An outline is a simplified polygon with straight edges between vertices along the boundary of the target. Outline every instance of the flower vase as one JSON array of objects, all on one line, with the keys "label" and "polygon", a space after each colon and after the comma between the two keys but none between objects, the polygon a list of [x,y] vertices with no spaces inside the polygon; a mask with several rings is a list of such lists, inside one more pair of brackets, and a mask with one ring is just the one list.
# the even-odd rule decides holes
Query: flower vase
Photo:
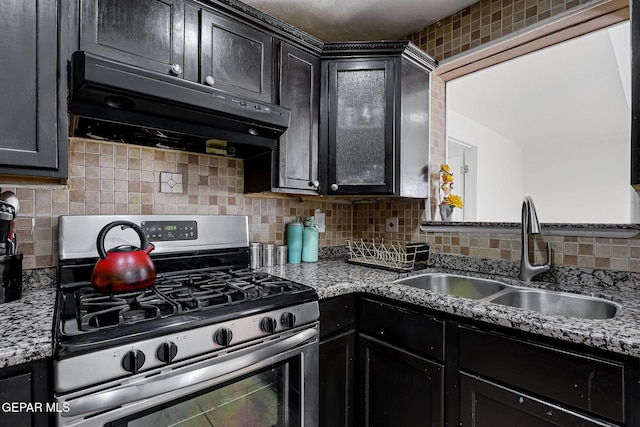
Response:
[{"label": "flower vase", "polygon": [[453,215],[454,209],[451,205],[447,204],[440,204],[439,207],[440,216],[442,221],[445,222],[451,222],[453,219]]}]

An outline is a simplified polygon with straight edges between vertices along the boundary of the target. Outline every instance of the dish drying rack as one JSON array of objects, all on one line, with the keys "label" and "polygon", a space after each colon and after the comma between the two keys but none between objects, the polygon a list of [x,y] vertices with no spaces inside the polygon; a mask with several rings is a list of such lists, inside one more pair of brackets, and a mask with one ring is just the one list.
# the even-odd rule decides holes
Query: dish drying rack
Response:
[{"label": "dish drying rack", "polygon": [[386,269],[394,271],[412,271],[417,269],[426,268],[429,256],[429,244],[425,243],[418,243],[395,241],[390,241],[386,242],[382,238],[378,243],[376,240],[368,241],[362,239],[358,241],[352,240],[347,240],[349,251],[349,258],[347,262],[355,264],[359,264]]}]

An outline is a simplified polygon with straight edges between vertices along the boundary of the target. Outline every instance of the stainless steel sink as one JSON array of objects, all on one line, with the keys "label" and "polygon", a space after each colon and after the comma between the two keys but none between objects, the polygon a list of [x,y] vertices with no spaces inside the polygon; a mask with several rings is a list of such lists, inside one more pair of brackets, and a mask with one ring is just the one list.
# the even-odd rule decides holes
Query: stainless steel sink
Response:
[{"label": "stainless steel sink", "polygon": [[492,298],[487,298],[488,302],[526,309],[536,311],[545,314],[561,315],[569,317],[575,317],[589,319],[608,319],[614,317],[621,307],[619,304],[613,302],[598,298],[566,293],[542,290],[534,290],[515,288],[503,293]]},{"label": "stainless steel sink", "polygon": [[439,273],[429,273],[396,280],[395,283],[410,286],[435,292],[441,294],[450,295],[472,299],[482,299],[494,294],[506,288],[508,286],[500,282],[488,279],[477,278]]},{"label": "stainless steel sink", "polygon": [[393,283],[400,284],[435,292],[440,294],[449,295],[477,300],[535,311],[545,314],[560,315],[588,319],[608,319],[613,317],[621,310],[621,305],[604,299],[563,292],[538,289],[531,289],[508,285],[495,280],[455,275],[443,273],[426,273],[397,280]]}]

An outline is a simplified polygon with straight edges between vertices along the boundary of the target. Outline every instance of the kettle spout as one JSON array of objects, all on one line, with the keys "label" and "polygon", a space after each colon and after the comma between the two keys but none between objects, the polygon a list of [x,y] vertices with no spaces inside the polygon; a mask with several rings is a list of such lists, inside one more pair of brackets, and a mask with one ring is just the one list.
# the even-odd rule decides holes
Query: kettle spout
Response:
[{"label": "kettle spout", "polygon": [[148,243],[147,248],[144,250],[147,255],[153,250],[155,249],[155,247],[152,243]]}]

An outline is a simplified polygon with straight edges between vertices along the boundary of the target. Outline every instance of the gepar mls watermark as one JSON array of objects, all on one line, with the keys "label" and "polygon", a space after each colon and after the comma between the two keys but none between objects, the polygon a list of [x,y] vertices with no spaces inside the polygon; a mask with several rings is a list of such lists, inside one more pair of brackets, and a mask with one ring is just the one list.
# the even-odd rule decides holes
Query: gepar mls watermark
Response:
[{"label": "gepar mls watermark", "polygon": [[0,411],[4,413],[44,413],[42,412],[51,413],[64,413],[70,411],[70,405],[66,402],[62,403],[54,402],[3,402],[0,405]]}]

